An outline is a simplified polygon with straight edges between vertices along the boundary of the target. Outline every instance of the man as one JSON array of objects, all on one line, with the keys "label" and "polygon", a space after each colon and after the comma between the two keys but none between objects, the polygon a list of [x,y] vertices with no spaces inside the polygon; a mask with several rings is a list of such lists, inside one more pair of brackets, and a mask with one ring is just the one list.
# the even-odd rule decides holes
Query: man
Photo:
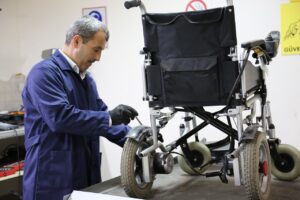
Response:
[{"label": "man", "polygon": [[101,155],[99,151],[99,136],[103,136],[122,147],[129,129],[126,125],[139,114],[133,108],[123,105],[118,106],[111,111],[107,111],[107,106],[99,97],[94,80],[86,71],[95,61],[99,61],[103,50],[109,37],[109,33],[105,25],[92,17],[83,17],[73,23],[69,29],[66,36],[65,46],[61,49],[56,51],[51,57],[35,65],[29,74],[22,95],[25,111],[25,139],[26,153],[24,175],[23,194],[24,200],[60,200],[65,195],[101,181],[100,173]]}]

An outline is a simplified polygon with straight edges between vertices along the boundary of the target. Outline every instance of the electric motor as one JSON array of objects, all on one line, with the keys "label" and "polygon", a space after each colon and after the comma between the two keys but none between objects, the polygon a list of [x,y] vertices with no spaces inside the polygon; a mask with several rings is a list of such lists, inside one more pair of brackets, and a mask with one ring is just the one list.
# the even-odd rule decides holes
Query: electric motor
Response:
[{"label": "electric motor", "polygon": [[174,165],[174,159],[172,155],[168,153],[155,153],[154,160],[154,172],[157,174],[168,174],[172,172]]}]

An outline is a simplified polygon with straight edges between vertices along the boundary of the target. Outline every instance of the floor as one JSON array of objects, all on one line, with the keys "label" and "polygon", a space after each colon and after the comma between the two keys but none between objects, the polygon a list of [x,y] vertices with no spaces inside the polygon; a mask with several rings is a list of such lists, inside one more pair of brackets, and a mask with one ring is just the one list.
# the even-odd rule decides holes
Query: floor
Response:
[{"label": "floor", "polygon": [[[183,173],[179,167],[175,167],[173,173],[166,175],[158,175],[154,183],[153,187],[151,200],[180,200],[184,199],[191,200],[219,200],[247,200],[244,187],[238,187],[234,186],[233,178],[229,178],[229,184],[223,184],[218,177],[208,178],[196,176],[190,176]],[[272,182],[271,193],[269,200],[300,200],[300,178],[299,178],[292,182],[284,182],[273,178]],[[126,197],[127,196],[121,187],[119,177],[114,179],[88,188],[85,191],[100,193]]]}]

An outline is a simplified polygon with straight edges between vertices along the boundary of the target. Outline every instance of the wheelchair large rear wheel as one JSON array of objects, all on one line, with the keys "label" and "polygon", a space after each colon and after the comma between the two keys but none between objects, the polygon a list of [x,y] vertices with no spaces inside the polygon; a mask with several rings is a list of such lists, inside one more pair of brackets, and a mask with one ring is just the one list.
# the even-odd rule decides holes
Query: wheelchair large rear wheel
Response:
[{"label": "wheelchair large rear wheel", "polygon": [[300,152],[294,147],[290,145],[286,144],[281,144],[277,146],[277,151],[281,158],[281,160],[276,160],[272,159],[272,174],[277,178],[281,180],[287,181],[291,181],[299,177],[300,175]]},{"label": "wheelchair large rear wheel", "polygon": [[265,134],[261,132],[257,132],[253,140],[249,141],[245,144],[244,155],[244,167],[243,174],[245,187],[248,199],[253,200],[267,200],[269,196],[270,192],[271,180],[271,159],[269,147]]},{"label": "wheelchair large rear wheel", "polygon": [[127,195],[134,198],[146,198],[150,195],[153,183],[154,182],[145,182],[143,177],[143,173],[142,160],[138,155],[138,153],[149,146],[146,142],[138,142],[132,138],[128,138],[124,145],[121,160],[121,184],[123,187]]}]

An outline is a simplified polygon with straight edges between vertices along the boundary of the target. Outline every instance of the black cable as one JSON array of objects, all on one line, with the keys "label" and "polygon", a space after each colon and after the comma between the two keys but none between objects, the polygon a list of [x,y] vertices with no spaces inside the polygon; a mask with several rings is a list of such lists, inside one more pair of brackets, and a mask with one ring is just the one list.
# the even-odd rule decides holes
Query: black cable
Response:
[{"label": "black cable", "polygon": [[171,152],[168,154],[173,153],[179,155],[183,157],[184,157],[184,155],[177,152],[172,152],[174,151]]},{"label": "black cable", "polygon": [[243,65],[242,66],[239,74],[235,81],[233,86],[227,98],[226,102],[226,106],[220,110],[213,113],[213,115],[215,115],[221,113],[222,113],[229,108],[232,101],[234,92],[236,91],[237,87],[241,80],[242,75],[246,66],[248,59],[249,58],[242,60],[243,61]]}]

